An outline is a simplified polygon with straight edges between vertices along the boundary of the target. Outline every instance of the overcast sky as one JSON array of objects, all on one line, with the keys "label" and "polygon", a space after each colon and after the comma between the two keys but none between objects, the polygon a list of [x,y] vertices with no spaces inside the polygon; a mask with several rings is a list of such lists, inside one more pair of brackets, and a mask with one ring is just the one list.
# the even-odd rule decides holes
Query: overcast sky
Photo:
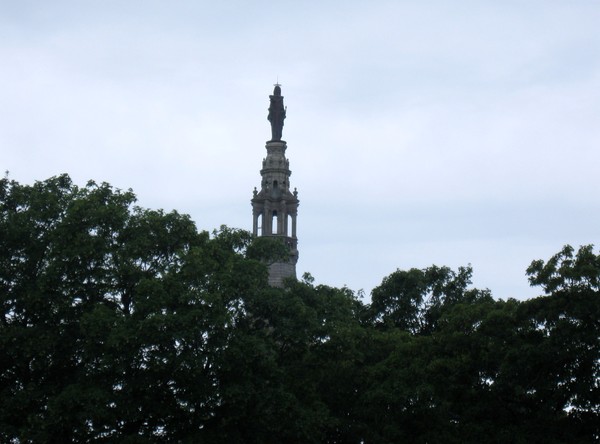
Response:
[{"label": "overcast sky", "polygon": [[298,219],[299,252],[298,275],[308,270],[319,283],[369,291],[397,268],[473,265],[475,286],[491,289],[494,297],[524,299],[540,293],[528,285],[524,270],[533,259],[547,259],[567,243],[577,246],[597,242],[600,232],[600,2],[596,0],[326,1],[54,1],[0,0],[0,166],[19,182],[30,183],[66,172],[81,186],[89,179],[136,191],[141,206],[189,213],[201,230],[212,230],[222,224],[250,230],[252,225],[250,200],[254,186],[260,187],[260,168],[271,129],[267,120],[268,96],[278,78],[288,108],[283,135],[301,204]]}]

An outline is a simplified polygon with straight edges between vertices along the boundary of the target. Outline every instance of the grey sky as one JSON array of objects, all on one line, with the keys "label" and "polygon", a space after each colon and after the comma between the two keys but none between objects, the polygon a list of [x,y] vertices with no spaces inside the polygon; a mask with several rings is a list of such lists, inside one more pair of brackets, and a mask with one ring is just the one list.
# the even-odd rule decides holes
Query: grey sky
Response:
[{"label": "grey sky", "polygon": [[490,288],[495,296],[525,298],[539,293],[528,286],[524,270],[532,259],[549,257],[567,243],[577,245],[598,242],[600,214],[598,191],[600,159],[600,2],[596,1],[304,1],[172,1],[53,2],[0,0],[0,166],[15,179],[28,184],[66,171],[81,185],[91,178],[135,191],[142,206],[190,213],[200,229],[212,230],[222,224],[251,229],[251,190],[260,184],[259,170],[270,131],[266,116],[272,86],[279,77],[288,111],[284,133],[295,186],[301,201],[298,225],[300,257],[298,272],[310,271],[319,283],[369,290],[397,268],[473,264],[475,285]]}]

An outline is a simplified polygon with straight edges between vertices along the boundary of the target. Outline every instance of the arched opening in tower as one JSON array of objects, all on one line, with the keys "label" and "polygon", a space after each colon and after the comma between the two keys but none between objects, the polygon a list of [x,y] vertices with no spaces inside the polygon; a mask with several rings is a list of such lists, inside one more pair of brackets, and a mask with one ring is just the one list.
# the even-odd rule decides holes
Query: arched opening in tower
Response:
[{"label": "arched opening in tower", "polygon": [[271,226],[272,228],[271,233],[274,234],[279,234],[278,217],[277,211],[273,211],[272,216],[272,222]]},{"label": "arched opening in tower", "polygon": [[257,220],[257,236],[262,236],[263,232],[263,215],[262,213],[258,215]]}]

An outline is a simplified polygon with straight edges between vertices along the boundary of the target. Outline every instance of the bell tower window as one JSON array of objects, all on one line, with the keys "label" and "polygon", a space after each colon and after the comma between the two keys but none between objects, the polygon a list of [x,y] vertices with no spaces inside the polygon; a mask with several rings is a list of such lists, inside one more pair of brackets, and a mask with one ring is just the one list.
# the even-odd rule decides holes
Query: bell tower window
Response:
[{"label": "bell tower window", "polygon": [[279,234],[279,223],[278,225],[279,220],[277,211],[273,211],[272,216],[272,234]]}]

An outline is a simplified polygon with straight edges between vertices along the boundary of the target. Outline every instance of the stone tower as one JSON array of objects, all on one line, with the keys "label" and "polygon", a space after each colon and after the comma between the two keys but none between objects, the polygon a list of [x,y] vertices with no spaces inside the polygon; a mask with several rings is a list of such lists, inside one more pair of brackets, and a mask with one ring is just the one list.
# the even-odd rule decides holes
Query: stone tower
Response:
[{"label": "stone tower", "polygon": [[270,141],[266,142],[267,157],[263,159],[261,173],[262,178],[260,192],[255,188],[253,197],[251,201],[253,213],[253,235],[258,236],[268,236],[282,239],[290,248],[290,256],[288,261],[274,263],[269,266],[269,284],[273,286],[282,286],[284,279],[288,277],[296,277],[296,265],[298,257],[296,229],[297,225],[297,211],[299,203],[296,190],[290,192],[290,175],[289,162],[285,156],[287,146],[286,142],[281,139],[284,120],[286,116],[286,109],[283,104],[280,85],[276,84],[273,93],[270,97],[270,104],[268,118],[271,124],[272,136]]}]

